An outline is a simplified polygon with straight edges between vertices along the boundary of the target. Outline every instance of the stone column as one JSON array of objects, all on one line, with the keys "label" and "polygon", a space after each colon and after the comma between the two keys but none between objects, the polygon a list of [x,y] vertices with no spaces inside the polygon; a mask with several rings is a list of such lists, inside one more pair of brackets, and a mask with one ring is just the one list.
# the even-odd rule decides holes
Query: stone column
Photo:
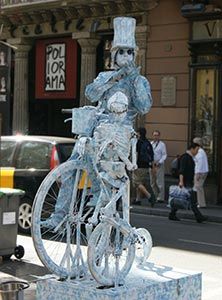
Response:
[{"label": "stone column", "polygon": [[87,32],[84,36],[84,33],[79,33],[77,37],[77,34],[73,34],[73,38],[77,39],[78,42],[81,48],[81,76],[80,81],[81,79],[80,90],[80,106],[81,106],[92,104],[86,99],[85,94],[85,89],[86,85],[90,83],[95,79],[96,75],[96,53],[97,47],[100,41],[100,39],[93,37],[88,33]]},{"label": "stone column", "polygon": [[146,60],[147,44],[147,26],[138,26],[136,29],[136,42],[139,49],[137,56],[137,65],[140,66],[141,66],[141,74],[145,76],[146,74]]},{"label": "stone column", "polygon": [[18,132],[20,133],[27,134],[29,129],[29,109],[28,86],[28,53],[31,48],[31,45],[23,44],[19,44],[21,43],[20,39],[11,39],[8,42],[15,46],[18,49],[15,49],[15,55],[14,78],[14,84],[13,107],[13,117],[12,130],[14,134]]}]

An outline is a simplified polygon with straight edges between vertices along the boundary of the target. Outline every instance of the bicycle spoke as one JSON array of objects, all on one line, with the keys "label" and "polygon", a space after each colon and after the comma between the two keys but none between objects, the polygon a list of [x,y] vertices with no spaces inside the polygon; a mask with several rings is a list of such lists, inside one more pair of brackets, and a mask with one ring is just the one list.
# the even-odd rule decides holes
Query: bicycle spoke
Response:
[{"label": "bicycle spoke", "polygon": [[[33,231],[36,234],[33,238],[35,247],[40,258],[44,265],[52,272],[64,278],[71,277],[81,276],[86,273],[86,267],[82,251],[82,245],[87,244],[87,239],[83,231],[82,231],[87,223],[87,217],[90,213],[86,212],[85,204],[88,191],[88,181],[86,180],[82,191],[78,188],[82,175],[85,171],[81,166],[81,164],[74,161],[70,161],[61,165],[52,171],[45,179],[41,185],[37,193],[34,205],[33,222]],[[58,197],[65,193],[64,187],[70,186],[69,184],[73,185],[72,193],[69,195],[65,195],[70,202],[63,208],[63,202],[56,206]],[[62,209],[68,209],[64,215]],[[58,215],[57,211],[61,210]]]},{"label": "bicycle spoke", "polygon": [[133,262],[135,253],[135,245],[132,243],[124,243],[124,252],[123,249],[123,240],[127,240],[126,231],[121,231],[121,228],[115,229],[112,225],[106,224],[106,221],[97,225],[90,238],[88,252],[88,264],[91,272],[93,276],[100,284],[108,286],[116,285],[120,284],[129,271]]}]

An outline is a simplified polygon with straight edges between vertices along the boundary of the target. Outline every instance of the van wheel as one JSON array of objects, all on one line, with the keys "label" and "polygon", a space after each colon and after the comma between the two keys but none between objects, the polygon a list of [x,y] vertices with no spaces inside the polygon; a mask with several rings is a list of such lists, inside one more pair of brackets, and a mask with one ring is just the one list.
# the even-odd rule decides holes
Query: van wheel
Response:
[{"label": "van wheel", "polygon": [[30,234],[31,230],[31,223],[32,205],[32,201],[28,198],[22,198],[20,202],[19,210],[18,227],[18,231],[23,233]]}]

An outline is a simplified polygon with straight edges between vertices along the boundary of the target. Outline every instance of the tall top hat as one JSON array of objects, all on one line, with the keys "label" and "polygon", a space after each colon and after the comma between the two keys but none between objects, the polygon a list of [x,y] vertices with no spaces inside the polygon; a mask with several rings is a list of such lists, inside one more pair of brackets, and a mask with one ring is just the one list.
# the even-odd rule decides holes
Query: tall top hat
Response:
[{"label": "tall top hat", "polygon": [[112,45],[111,51],[115,50],[118,48],[128,48],[137,50],[138,48],[135,41],[135,39],[136,19],[135,19],[131,17],[116,17],[113,22],[114,28],[114,37]]}]

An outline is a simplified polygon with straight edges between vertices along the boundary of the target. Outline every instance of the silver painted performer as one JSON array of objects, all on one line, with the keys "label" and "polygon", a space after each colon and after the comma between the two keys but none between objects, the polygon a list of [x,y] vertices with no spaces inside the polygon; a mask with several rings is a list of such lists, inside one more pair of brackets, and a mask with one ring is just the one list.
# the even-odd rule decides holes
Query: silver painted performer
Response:
[{"label": "silver painted performer", "polygon": [[[114,38],[111,51],[113,71],[101,72],[95,80],[86,87],[85,96],[93,103],[99,102],[97,106],[88,106],[72,109],[72,132],[78,135],[78,139],[75,145],[72,155],[69,160],[48,174],[37,192],[34,205],[33,220],[33,236],[35,247],[40,258],[50,271],[64,278],[78,278],[87,274],[87,266],[95,279],[101,284],[109,286],[122,284],[131,267],[135,257],[140,262],[145,262],[148,257],[152,247],[152,238],[147,230],[133,228],[129,222],[129,179],[126,171],[136,170],[136,141],[133,123],[137,114],[145,114],[151,109],[152,100],[149,82],[144,76],[140,75],[140,68],[136,67],[135,61],[138,48],[135,42],[136,19],[128,17],[116,17],[114,21]],[[56,241],[65,241],[63,249],[59,251],[54,251],[51,246],[47,249],[45,236],[49,232]],[[83,226],[86,230],[86,238],[83,243],[88,243],[87,264],[85,263],[81,247],[82,230]],[[120,199],[122,204],[122,217],[118,212],[117,203]],[[85,176],[84,183],[81,188],[81,181]],[[113,261],[113,268],[110,267]],[[61,243],[57,243],[58,248]]]},{"label": "silver painted performer", "polygon": [[[150,86],[149,82],[144,76],[140,75],[140,67],[136,67],[135,60],[138,49],[135,40],[136,19],[129,17],[118,17],[114,19],[114,38],[111,50],[112,63],[114,70],[99,73],[98,77],[93,82],[86,86],[85,96],[93,103],[98,102],[96,109],[93,107],[85,107],[73,110],[76,114],[75,118],[77,121],[73,127],[73,133],[80,133],[80,137],[75,146],[70,160],[75,160],[81,155],[88,137],[93,135],[93,130],[107,117],[108,112],[107,101],[117,92],[121,92],[126,95],[128,102],[128,110],[124,122],[132,126],[137,114],[146,114],[150,109],[152,105],[152,100]],[[69,204],[71,200],[69,191],[73,185],[74,178],[70,179],[63,182],[64,189],[60,191],[61,194],[56,202],[55,212],[50,219],[45,222],[45,226],[52,227],[59,223],[68,210]],[[90,205],[96,205],[100,192],[100,184],[92,166],[94,164],[89,156],[87,159],[88,171],[92,184],[92,193],[93,197],[90,202]],[[94,119],[97,121],[91,123],[85,131],[81,129],[87,125],[87,116],[88,114],[90,121]],[[92,111],[95,115],[97,110],[97,116],[93,115],[89,115]],[[75,127],[81,127],[79,132]],[[80,111],[82,115],[77,115]]]},{"label": "silver painted performer", "polygon": [[146,114],[150,109],[152,105],[152,99],[149,81],[144,76],[140,75],[140,67],[136,67],[135,61],[138,48],[135,41],[135,35],[136,21],[134,18],[126,17],[118,17],[114,19],[114,39],[112,45],[111,51],[112,65],[114,70],[112,71],[101,72],[93,82],[86,87],[85,94],[88,99],[93,103],[98,102],[98,108],[104,108],[107,113],[107,100],[117,91],[123,92],[129,100],[129,109],[127,114],[129,122],[133,122],[137,114]]}]

